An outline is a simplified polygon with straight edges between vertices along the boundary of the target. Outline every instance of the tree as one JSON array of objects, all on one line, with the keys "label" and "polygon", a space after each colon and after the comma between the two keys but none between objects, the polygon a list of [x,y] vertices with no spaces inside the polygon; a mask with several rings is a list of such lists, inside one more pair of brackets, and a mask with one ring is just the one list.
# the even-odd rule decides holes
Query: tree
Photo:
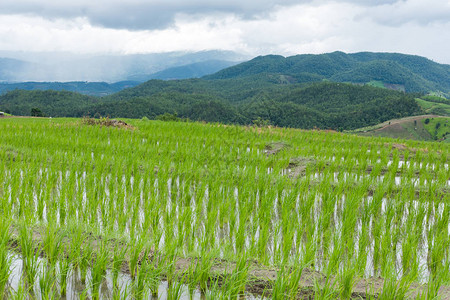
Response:
[{"label": "tree", "polygon": [[259,127],[266,127],[270,125],[270,120],[263,119],[260,117],[256,117],[258,118],[252,121],[254,126]]},{"label": "tree", "polygon": [[39,108],[32,108],[31,111],[31,116],[36,117],[43,117],[43,113],[42,112]]},{"label": "tree", "polygon": [[181,120],[178,116],[177,112],[176,112],[172,114],[167,112],[161,115],[156,116],[156,120],[165,121],[179,121]]}]

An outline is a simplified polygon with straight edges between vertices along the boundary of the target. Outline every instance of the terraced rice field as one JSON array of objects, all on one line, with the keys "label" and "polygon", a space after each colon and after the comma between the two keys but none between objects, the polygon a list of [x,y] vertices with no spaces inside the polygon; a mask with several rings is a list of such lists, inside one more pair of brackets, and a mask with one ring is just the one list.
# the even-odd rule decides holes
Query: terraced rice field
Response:
[{"label": "terraced rice field", "polygon": [[230,126],[215,124],[158,122],[138,120],[126,120],[130,124],[113,126],[91,125],[78,119],[47,119],[3,118],[0,122],[0,293],[6,298],[129,299],[235,299],[239,297],[282,299],[361,299],[429,299],[450,297],[450,197],[449,144],[361,137],[333,132]]}]

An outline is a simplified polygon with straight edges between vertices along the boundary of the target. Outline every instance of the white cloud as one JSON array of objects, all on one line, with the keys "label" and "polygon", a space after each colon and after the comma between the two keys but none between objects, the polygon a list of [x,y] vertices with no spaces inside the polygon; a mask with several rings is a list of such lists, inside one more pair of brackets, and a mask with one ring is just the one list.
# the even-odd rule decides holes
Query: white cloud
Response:
[{"label": "white cloud", "polygon": [[15,15],[5,16],[0,19],[0,49],[10,51],[31,51],[35,52],[44,51],[65,51],[82,53],[99,52],[113,52],[120,51],[121,46],[117,45],[115,41],[119,42],[131,32],[124,30],[117,30],[95,27],[89,24],[85,19],[81,18],[70,20],[60,19],[51,21],[43,19],[39,17],[32,17]]},{"label": "white cloud", "polygon": [[[326,0],[308,1],[209,1],[203,0],[182,2],[178,1],[146,1],[148,5],[173,8],[154,12],[166,20],[171,19],[171,25],[150,29],[141,29],[146,26],[127,27],[118,25],[113,16],[120,11],[122,2],[137,8],[137,0],[125,1],[98,2],[83,0],[70,5],[68,1],[48,1],[33,5],[32,1],[17,0],[17,5],[5,0],[0,3],[0,11],[5,12],[5,7],[17,13],[13,15],[4,14],[0,19],[0,50],[53,51],[65,51],[81,53],[147,53],[177,51],[194,51],[216,49],[232,50],[253,55],[273,53],[288,55],[302,53],[321,53],[339,50],[347,52],[370,51],[398,52],[422,55],[446,63],[450,63],[450,36],[444,32],[450,32],[449,1],[435,0],[378,1],[376,6],[372,1],[330,1]],[[124,22],[138,23],[141,16],[130,9],[122,11]],[[107,21],[92,22],[95,11],[105,19],[115,22],[117,26],[106,26]],[[18,14],[21,10],[28,14]],[[72,15],[67,18],[64,12]],[[75,12],[68,12],[69,8]]]}]

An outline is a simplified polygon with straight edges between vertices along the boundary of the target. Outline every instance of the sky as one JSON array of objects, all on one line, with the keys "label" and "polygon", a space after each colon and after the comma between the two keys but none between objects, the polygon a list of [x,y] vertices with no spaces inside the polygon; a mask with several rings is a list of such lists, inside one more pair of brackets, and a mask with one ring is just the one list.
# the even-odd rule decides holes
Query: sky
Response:
[{"label": "sky", "polygon": [[252,56],[270,54],[292,55],[297,54],[342,51],[349,53],[364,51],[385,52],[397,52],[425,56],[437,62],[450,64],[450,0],[348,0],[344,1],[318,0],[125,0],[0,0],[0,51],[49,52],[67,52],[81,54],[130,54],[180,51],[229,50]]}]

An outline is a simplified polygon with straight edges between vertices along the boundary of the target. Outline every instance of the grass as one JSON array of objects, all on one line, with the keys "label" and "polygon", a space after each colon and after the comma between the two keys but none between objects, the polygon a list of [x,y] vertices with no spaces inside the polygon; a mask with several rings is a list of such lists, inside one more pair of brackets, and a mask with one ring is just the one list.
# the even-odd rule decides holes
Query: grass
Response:
[{"label": "grass", "polygon": [[355,133],[362,136],[366,136],[385,137],[399,139],[407,139],[425,141],[430,141],[434,140],[432,135],[424,126],[421,120],[414,120],[411,118],[405,118],[403,119],[390,121],[370,127],[359,129],[349,133]]},{"label": "grass", "polygon": [[419,105],[426,113],[446,116],[450,116],[450,102],[435,102],[435,100],[428,98],[422,99],[424,98],[416,98],[416,101]]},{"label": "grass", "polygon": [[437,118],[432,118],[424,119],[422,122],[425,129],[432,135],[433,139],[438,140],[442,140],[448,142],[450,142],[450,118],[446,117],[435,117]]},{"label": "grass", "polygon": [[379,81],[373,81],[375,80],[368,82],[367,85],[368,85],[380,88],[385,88],[385,86],[383,82]]},{"label": "grass", "polygon": [[[84,296],[96,299],[102,297],[100,288],[110,272],[113,284],[111,295],[141,298],[151,294],[157,295],[161,280],[167,280],[171,297],[176,300],[185,284],[192,295],[194,290],[202,291],[206,297],[233,298],[244,294],[262,282],[260,293],[294,299],[306,287],[319,299],[348,298],[354,293],[369,290],[359,280],[379,277],[385,280],[377,292],[384,297],[405,297],[413,284],[425,284],[419,295],[435,295],[438,287],[449,285],[450,250],[448,184],[449,144],[357,136],[331,132],[288,129],[243,127],[212,124],[127,120],[127,128],[84,123],[76,119],[20,119],[8,118],[0,123],[0,217],[7,222],[0,223],[0,291],[18,297],[31,292],[25,289],[12,293],[6,284],[10,277],[11,251],[18,251],[31,273],[20,278],[21,282],[36,280],[44,298],[57,298],[65,295],[68,278],[75,277],[84,284]],[[130,285],[123,290],[119,285],[119,275],[123,271],[130,275]],[[289,176],[288,169],[303,166],[298,176]],[[43,254],[38,260],[36,248]]]}]

